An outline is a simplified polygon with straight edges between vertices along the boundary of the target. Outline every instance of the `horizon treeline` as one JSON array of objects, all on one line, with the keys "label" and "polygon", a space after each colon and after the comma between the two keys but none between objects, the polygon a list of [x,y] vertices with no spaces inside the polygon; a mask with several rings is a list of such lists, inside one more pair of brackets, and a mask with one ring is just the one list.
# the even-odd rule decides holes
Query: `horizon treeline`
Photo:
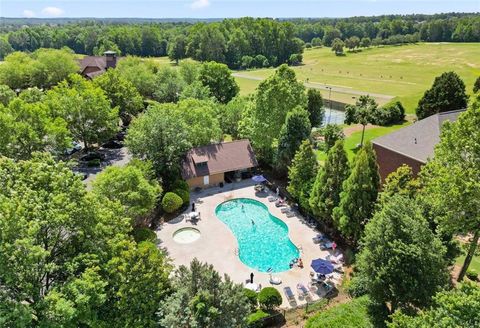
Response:
[{"label": "horizon treeline", "polygon": [[420,41],[435,42],[480,42],[480,14],[451,13],[434,15],[397,15],[343,18],[295,19],[243,18],[233,19],[197,21],[193,20],[180,21],[125,19],[47,19],[41,24],[42,19],[31,20],[14,18],[4,19],[0,29],[0,59],[14,51],[25,51],[32,52],[40,48],[57,48],[68,47],[77,54],[98,55],[107,50],[115,50],[121,55],[131,55],[153,57],[170,55],[172,61],[188,57],[203,61],[215,61],[227,64],[231,68],[243,67],[245,59],[261,59],[261,66],[277,66],[286,62],[292,62],[292,54],[295,64],[300,61],[304,46],[330,46],[335,37],[344,40],[352,37],[369,38],[373,45],[408,43]]}]

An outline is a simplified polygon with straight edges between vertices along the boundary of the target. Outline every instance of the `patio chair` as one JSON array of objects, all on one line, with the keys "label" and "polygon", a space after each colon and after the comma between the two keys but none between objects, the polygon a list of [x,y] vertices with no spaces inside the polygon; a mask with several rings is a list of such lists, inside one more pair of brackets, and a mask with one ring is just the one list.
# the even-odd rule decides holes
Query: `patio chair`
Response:
[{"label": "patio chair", "polygon": [[341,254],[335,255],[331,255],[331,254],[326,256],[326,259],[331,262],[337,264],[342,263],[343,261],[343,254],[339,253]]},{"label": "patio chair", "polygon": [[274,276],[270,275],[269,282],[273,285],[278,285],[282,283],[282,281],[280,277],[276,276]]},{"label": "patio chair", "polygon": [[289,301],[295,300],[295,297],[293,292],[290,287],[286,286],[288,287],[284,287],[283,290],[285,294],[285,295]]},{"label": "patio chair", "polygon": [[288,211],[285,213],[287,217],[291,217],[295,216],[295,212],[291,210],[289,211]]},{"label": "patio chair", "polygon": [[276,208],[277,207],[281,207],[286,206],[286,202],[282,199],[278,199],[275,203]]},{"label": "patio chair", "polygon": [[326,241],[325,243],[325,241],[320,244],[320,248],[321,250],[325,250],[332,249],[333,247],[333,243],[330,241]]},{"label": "patio chair", "polygon": [[282,207],[281,209],[281,213],[286,213],[292,210],[290,207]]},{"label": "patio chair", "polygon": [[270,196],[267,198],[269,202],[274,202],[278,200],[279,199],[275,196]]},{"label": "patio chair", "polygon": [[325,236],[322,234],[317,234],[316,236],[312,238],[312,240],[314,243],[315,244],[319,244],[323,241],[325,240]]},{"label": "patio chair", "polygon": [[304,298],[309,296],[309,291],[302,283],[298,283],[297,285],[297,289],[299,292],[299,296],[305,297]]}]

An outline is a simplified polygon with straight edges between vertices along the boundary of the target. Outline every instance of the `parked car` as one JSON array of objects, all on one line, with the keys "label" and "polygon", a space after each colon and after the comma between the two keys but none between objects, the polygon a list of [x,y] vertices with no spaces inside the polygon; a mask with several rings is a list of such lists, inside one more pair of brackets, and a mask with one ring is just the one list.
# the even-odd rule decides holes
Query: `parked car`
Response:
[{"label": "parked car", "polygon": [[119,141],[113,140],[109,140],[109,141],[103,144],[102,146],[103,148],[114,149],[119,149],[123,147],[123,143]]},{"label": "parked car", "polygon": [[78,142],[74,141],[72,144],[72,147],[67,149],[65,152],[66,155],[71,155],[75,153],[76,152],[80,151],[82,149],[82,145]]},{"label": "parked car", "polygon": [[92,152],[87,153],[89,154],[83,155],[80,159],[81,161],[88,162],[94,160],[98,160],[100,161],[105,159],[105,155],[99,152],[94,151]]}]

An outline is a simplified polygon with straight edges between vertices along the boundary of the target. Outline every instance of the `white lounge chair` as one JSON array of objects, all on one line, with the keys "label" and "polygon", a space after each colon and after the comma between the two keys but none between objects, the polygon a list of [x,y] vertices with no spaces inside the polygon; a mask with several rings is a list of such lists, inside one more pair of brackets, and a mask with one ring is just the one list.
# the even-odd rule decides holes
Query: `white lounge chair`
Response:
[{"label": "white lounge chair", "polygon": [[309,291],[302,283],[298,283],[297,286],[297,290],[299,291],[299,295],[303,297],[308,297],[309,295]]},{"label": "white lounge chair", "polygon": [[270,275],[269,282],[274,285],[278,285],[282,283],[282,281],[280,277],[276,276],[274,276]]}]

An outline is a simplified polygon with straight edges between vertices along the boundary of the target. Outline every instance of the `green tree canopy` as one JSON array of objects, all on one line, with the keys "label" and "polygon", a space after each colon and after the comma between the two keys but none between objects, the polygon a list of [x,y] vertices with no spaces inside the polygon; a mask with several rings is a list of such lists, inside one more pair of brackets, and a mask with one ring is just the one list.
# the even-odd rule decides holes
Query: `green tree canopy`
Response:
[{"label": "green tree canopy", "polygon": [[379,303],[389,305],[392,313],[399,308],[423,307],[429,304],[433,295],[447,284],[449,277],[444,256],[446,251],[440,240],[431,231],[426,220],[422,215],[419,206],[409,198],[396,195],[389,198],[366,226],[364,236],[361,241],[361,250],[357,259],[358,275],[363,277],[362,281],[366,284],[366,290],[373,300]]},{"label": "green tree canopy", "polygon": [[78,74],[71,74],[67,80],[60,83],[47,93],[45,102],[54,117],[62,117],[67,123],[70,131],[74,139],[83,142],[86,149],[90,148],[93,144],[103,142],[112,137],[117,130],[119,121],[118,112],[118,108],[111,108],[110,103],[102,89],[96,86],[91,82],[86,80]]},{"label": "green tree canopy", "polygon": [[373,97],[368,96],[360,96],[355,105],[347,105],[346,108],[345,119],[345,123],[349,125],[353,123],[360,124],[362,125],[362,135],[361,139],[360,146],[363,146],[365,128],[367,124],[375,124],[376,120],[376,114],[378,107],[378,105]]},{"label": "green tree canopy", "polygon": [[338,38],[334,39],[331,46],[331,50],[334,51],[335,55],[340,56],[338,55],[343,55],[344,51],[343,47],[344,49],[345,44],[341,39]]},{"label": "green tree canopy", "polygon": [[463,283],[456,288],[449,291],[442,291],[436,294],[433,299],[433,305],[428,309],[421,312],[416,316],[409,316],[398,310],[392,317],[392,322],[388,324],[388,328],[451,328],[476,327],[480,326],[480,319],[478,315],[480,312],[480,287],[473,283]]},{"label": "green tree canopy", "polygon": [[307,111],[301,107],[298,106],[288,113],[284,124],[281,129],[278,142],[277,159],[276,167],[280,171],[285,171],[290,164],[295,154],[301,145],[302,141],[310,137],[311,127]]},{"label": "green tree canopy", "polygon": [[129,164],[125,167],[111,166],[108,167],[97,176],[93,182],[93,192],[101,197],[105,197],[112,201],[119,201],[125,210],[125,215],[133,219],[137,219],[149,214],[152,212],[161,194],[162,189],[157,180],[151,178],[151,172],[144,172],[143,168],[133,164]]},{"label": "green tree canopy", "polygon": [[333,210],[340,204],[340,196],[343,189],[343,183],[348,178],[350,171],[349,164],[346,152],[344,148],[344,144],[343,140],[339,140],[335,144],[328,152],[323,168],[319,169],[311,192],[309,201],[310,207],[317,218],[325,223],[330,224],[332,223]]},{"label": "green tree canopy", "polygon": [[323,99],[320,92],[315,89],[308,89],[307,94],[307,109],[309,113],[309,117],[310,121],[312,127],[318,127],[322,125],[324,118],[325,111],[323,107]]},{"label": "green tree canopy", "polygon": [[169,58],[173,61],[174,60],[178,64],[179,60],[185,58],[186,56],[186,39],[184,35],[180,34],[175,37],[169,44],[168,53]]},{"label": "green tree canopy", "polygon": [[208,62],[203,64],[200,70],[199,75],[199,79],[203,85],[208,87],[212,95],[221,103],[227,103],[238,94],[239,88],[236,82],[229,69],[226,65],[218,63],[212,62]]},{"label": "green tree canopy", "polygon": [[0,104],[7,106],[9,102],[15,98],[16,97],[16,93],[7,85],[0,85]]},{"label": "green tree canopy", "polygon": [[48,108],[42,103],[27,103],[19,98],[16,98],[9,103],[8,107],[4,107],[0,104],[0,155],[16,159],[29,159],[34,151],[48,151],[55,155],[62,155],[65,150],[71,145],[71,135],[67,127],[67,122],[62,118],[52,116]]},{"label": "green tree canopy", "polygon": [[157,73],[155,79],[155,90],[153,94],[153,98],[157,101],[163,103],[177,102],[184,87],[185,87],[185,83],[183,80],[181,75],[177,69],[172,68],[168,66],[160,68]]},{"label": "green tree canopy", "polygon": [[95,79],[94,83],[102,89],[110,101],[112,107],[118,107],[120,116],[125,124],[130,121],[131,117],[135,115],[143,109],[143,100],[140,94],[133,84],[121,75],[118,70],[110,69],[109,70]]},{"label": "green tree canopy", "polygon": [[295,72],[286,65],[282,65],[277,69],[273,75],[260,83],[256,90],[254,100],[251,105],[247,106],[242,119],[241,126],[242,135],[250,138],[250,140],[260,156],[269,163],[273,162],[272,151],[273,141],[278,138],[281,129],[284,124],[288,112],[298,106],[305,108],[307,102],[304,85],[296,80]]},{"label": "green tree canopy", "polygon": [[239,124],[240,120],[242,119],[243,113],[249,101],[249,98],[243,97],[238,96],[234,98],[226,105],[221,105],[217,107],[217,117],[221,127],[223,133],[231,135],[233,139],[237,139],[240,137]]},{"label": "green tree canopy", "polygon": [[186,327],[184,326],[203,328],[212,327],[225,328],[245,326],[246,318],[248,316],[250,307],[249,303],[243,292],[243,287],[233,283],[227,275],[222,278],[219,273],[215,271],[212,265],[200,263],[196,258],[190,263],[190,267],[180,266],[173,279],[174,293],[170,296],[159,307],[160,325],[167,327]]},{"label": "green tree canopy", "polygon": [[457,121],[453,123],[447,122],[443,125],[439,143],[436,148],[434,158],[422,169],[421,180],[425,187],[422,193],[422,197],[432,208],[435,213],[436,221],[443,230],[453,233],[468,234],[472,236],[466,258],[459,275],[458,279],[462,280],[475,253],[480,236],[480,175],[479,163],[480,159],[480,151],[478,144],[480,137],[480,96],[467,110],[458,117]]},{"label": "green tree canopy", "polygon": [[156,80],[155,75],[159,69],[159,65],[152,60],[129,56],[119,61],[115,69],[117,71],[127,80],[131,82],[142,96],[148,98],[153,98],[153,95],[156,90]]},{"label": "green tree canopy", "polygon": [[309,139],[303,141],[296,153],[288,170],[288,178],[289,182],[287,187],[287,191],[300,203],[303,208],[309,208],[309,204],[308,201],[310,196],[310,192],[314,181],[317,170],[317,158]]},{"label": "green tree canopy", "polygon": [[416,114],[419,120],[437,113],[466,108],[468,99],[464,82],[461,79],[455,72],[446,72],[435,78],[434,82],[431,88],[425,92],[423,96],[420,100],[416,109]]},{"label": "green tree canopy", "polygon": [[477,78],[474,83],[473,90],[474,93],[476,93],[480,91],[480,76],[478,77]]},{"label": "green tree canopy", "polygon": [[336,224],[340,229],[343,235],[351,240],[355,243],[360,239],[365,225],[372,216],[377,196],[380,183],[380,179],[378,171],[378,166],[376,162],[376,155],[370,142],[367,142],[356,155],[350,175],[345,181],[343,185],[343,189],[340,195],[340,202],[338,207],[334,209],[333,217]]}]

